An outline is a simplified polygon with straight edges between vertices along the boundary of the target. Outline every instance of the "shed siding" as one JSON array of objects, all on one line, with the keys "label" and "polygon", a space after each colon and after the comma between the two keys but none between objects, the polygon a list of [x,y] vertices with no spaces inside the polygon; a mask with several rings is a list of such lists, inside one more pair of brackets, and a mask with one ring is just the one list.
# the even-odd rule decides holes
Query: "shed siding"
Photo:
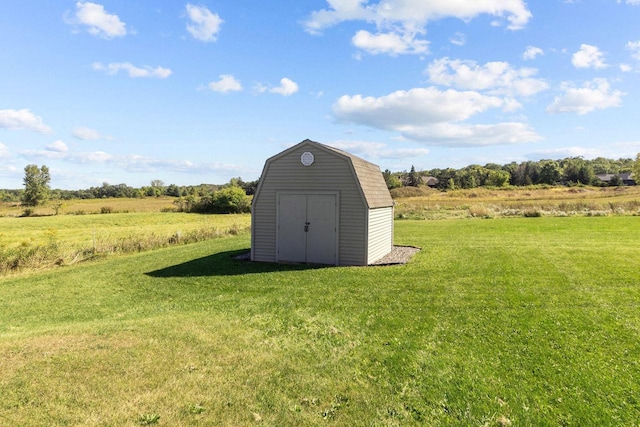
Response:
[{"label": "shed siding", "polygon": [[[253,201],[252,228],[252,259],[256,261],[274,262],[278,259],[276,255],[277,223],[277,192],[297,192],[304,194],[315,192],[339,192],[339,213],[338,256],[340,265],[364,264],[366,260],[366,234],[367,210],[363,203],[362,195],[348,160],[330,152],[301,144],[299,147],[280,157],[273,157],[265,166],[258,193]],[[316,161],[310,166],[301,165],[300,158],[302,153],[309,150],[311,147]]]},{"label": "shed siding", "polygon": [[393,242],[393,207],[385,207],[387,208],[372,209],[368,211],[369,236],[368,243],[368,255],[367,264],[371,264],[386,255],[392,250]]}]

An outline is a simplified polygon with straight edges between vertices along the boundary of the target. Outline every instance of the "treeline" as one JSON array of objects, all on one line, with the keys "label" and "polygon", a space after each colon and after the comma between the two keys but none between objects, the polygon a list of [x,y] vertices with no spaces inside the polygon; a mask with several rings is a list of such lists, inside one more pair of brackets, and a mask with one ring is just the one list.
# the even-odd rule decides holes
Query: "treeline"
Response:
[{"label": "treeline", "polygon": [[[518,163],[514,162],[503,165],[490,163],[483,166],[477,165],[472,165],[459,169],[447,168],[416,171],[413,165],[409,172],[393,172],[386,170],[382,173],[389,189],[410,186],[416,187],[426,185],[442,190],[463,189],[474,188],[483,186],[500,187],[508,185],[517,186],[523,186],[543,184],[550,185],[622,185],[622,180],[618,175],[627,172],[633,172],[640,164],[640,159],[623,158],[616,160],[599,157],[592,160],[586,160],[580,157],[571,157],[560,160],[550,160],[530,161]],[[614,174],[610,181],[605,183],[596,176],[602,174]]]},{"label": "treeline", "polygon": [[[618,175],[627,172],[633,172],[635,177],[640,177],[640,152],[636,159],[624,158],[614,160],[601,157],[591,160],[587,160],[580,157],[571,157],[560,160],[551,160],[529,161],[519,163],[513,162],[503,165],[489,163],[483,166],[477,165],[470,165],[460,169],[449,168],[418,171],[412,166],[411,171],[393,172],[385,170],[383,175],[389,189],[404,187],[428,186],[442,190],[465,189],[486,186],[494,187],[539,185],[622,185],[623,183]],[[160,180],[154,180],[147,186],[137,188],[122,184],[113,185],[105,182],[102,186],[76,190],[48,189],[48,168],[30,165],[25,168],[25,181],[35,184],[32,192],[46,200],[98,199],[115,198],[135,198],[168,196],[177,198],[176,204],[181,211],[218,211],[225,198],[235,200],[240,192],[234,190],[233,197],[225,193],[214,195],[221,190],[229,188],[240,189],[247,197],[255,193],[259,180],[244,181],[239,177],[230,179],[229,183],[219,185],[207,184],[180,186],[174,184],[166,185]],[[0,189],[0,202],[21,202],[27,205],[36,205],[40,202],[25,203],[26,189]],[[604,182],[596,176],[602,174],[614,174],[608,182]],[[44,172],[45,183],[40,183],[36,178]],[[248,210],[243,200],[241,211]],[[235,205],[236,201],[230,201],[231,205]]]},{"label": "treeline", "polygon": [[[239,177],[230,179],[229,183],[220,185],[210,184],[179,186],[174,184],[166,185],[160,180],[153,180],[149,186],[137,188],[122,184],[113,185],[105,182],[102,186],[87,189],[71,190],[52,189],[48,191],[48,200],[54,200],[125,198],[138,198],[167,196],[185,199],[189,201],[176,204],[184,206],[196,206],[195,200],[213,200],[213,194],[223,189],[234,187],[242,189],[245,195],[254,195],[258,182],[257,180],[245,182]],[[7,202],[19,202],[23,200],[24,189],[12,189],[10,190],[0,190],[0,201]]]}]

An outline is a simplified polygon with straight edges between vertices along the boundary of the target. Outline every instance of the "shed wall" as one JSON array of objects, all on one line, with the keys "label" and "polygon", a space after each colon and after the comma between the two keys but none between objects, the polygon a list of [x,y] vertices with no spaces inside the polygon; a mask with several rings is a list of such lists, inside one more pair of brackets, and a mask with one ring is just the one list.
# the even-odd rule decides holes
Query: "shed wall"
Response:
[{"label": "shed wall", "polygon": [[393,229],[394,225],[393,210],[393,206],[384,208],[372,209],[368,211],[369,234],[368,245],[368,257],[367,264],[371,264],[386,255],[392,250],[393,242]]},{"label": "shed wall", "polygon": [[[339,203],[338,264],[343,265],[361,265],[366,263],[367,210],[354,174],[347,159],[332,153],[302,144],[301,146],[280,157],[273,158],[265,167],[259,192],[253,202],[252,225],[252,259],[255,261],[276,262],[277,218],[277,193],[283,191],[304,194],[311,192],[338,192],[340,199]],[[301,165],[300,158],[304,151],[312,151],[315,157],[314,163],[310,166]]]}]

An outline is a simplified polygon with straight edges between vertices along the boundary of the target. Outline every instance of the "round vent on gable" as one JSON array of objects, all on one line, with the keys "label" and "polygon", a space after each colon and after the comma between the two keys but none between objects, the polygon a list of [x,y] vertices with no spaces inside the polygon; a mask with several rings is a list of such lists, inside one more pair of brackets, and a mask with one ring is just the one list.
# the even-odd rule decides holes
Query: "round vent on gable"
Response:
[{"label": "round vent on gable", "polygon": [[310,152],[304,152],[301,156],[301,163],[305,166],[309,166],[314,163],[314,155]]}]

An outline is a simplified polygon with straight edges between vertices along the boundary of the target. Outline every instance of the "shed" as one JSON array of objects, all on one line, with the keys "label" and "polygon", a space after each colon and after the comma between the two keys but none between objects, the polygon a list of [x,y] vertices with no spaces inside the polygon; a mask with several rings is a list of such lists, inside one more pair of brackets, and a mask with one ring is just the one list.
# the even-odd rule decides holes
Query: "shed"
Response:
[{"label": "shed", "polygon": [[373,263],[389,253],[393,246],[393,202],[379,167],[347,152],[308,139],[266,160],[264,168],[252,204],[251,260],[255,261],[272,262],[295,262],[340,265],[367,265]]}]

